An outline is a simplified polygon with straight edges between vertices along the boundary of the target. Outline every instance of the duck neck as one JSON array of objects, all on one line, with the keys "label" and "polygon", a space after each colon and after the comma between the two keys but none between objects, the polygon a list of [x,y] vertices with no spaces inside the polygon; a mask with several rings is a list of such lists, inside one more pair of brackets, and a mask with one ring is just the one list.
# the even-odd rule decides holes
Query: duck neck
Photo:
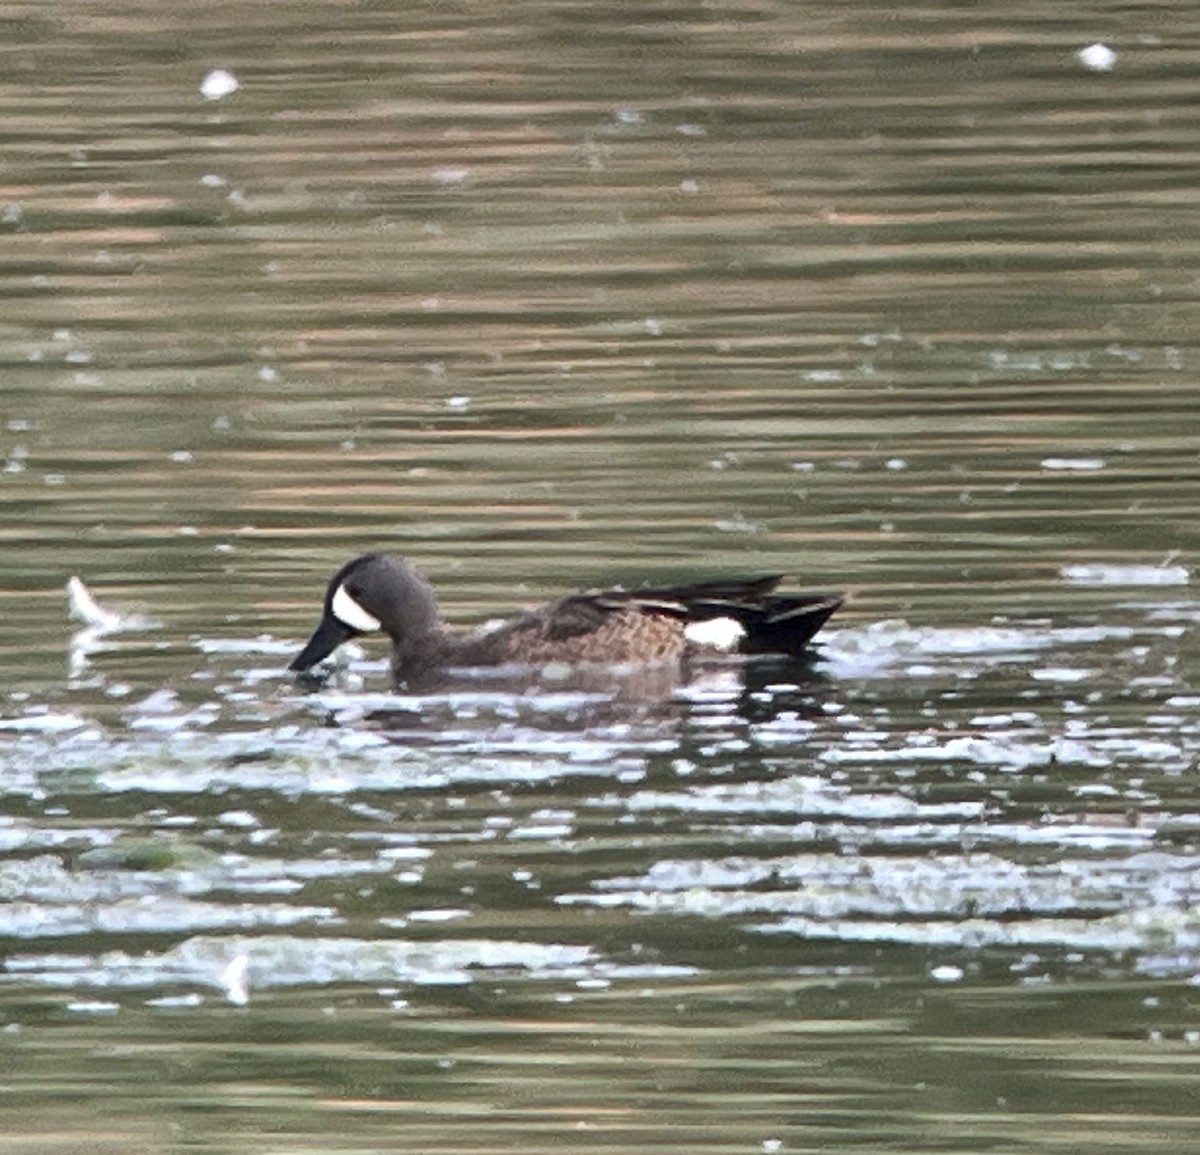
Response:
[{"label": "duck neck", "polygon": [[404,637],[395,639],[391,659],[392,676],[397,687],[410,689],[427,686],[431,680],[431,675],[445,664],[445,659],[452,646],[452,634],[439,619],[433,622],[424,630],[406,633]]}]

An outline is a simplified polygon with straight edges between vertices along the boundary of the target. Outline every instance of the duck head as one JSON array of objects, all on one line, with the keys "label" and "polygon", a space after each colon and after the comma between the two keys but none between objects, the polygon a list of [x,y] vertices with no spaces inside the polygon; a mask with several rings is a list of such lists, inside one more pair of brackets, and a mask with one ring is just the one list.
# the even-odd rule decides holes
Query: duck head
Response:
[{"label": "duck head", "polygon": [[307,671],[332,653],[337,647],[350,639],[377,632],[387,633],[397,648],[437,633],[441,628],[436,599],[430,586],[413,567],[401,559],[385,555],[371,554],[354,559],[334,574],[327,587],[321,620],[301,652],[290,664],[288,670],[298,672]]}]

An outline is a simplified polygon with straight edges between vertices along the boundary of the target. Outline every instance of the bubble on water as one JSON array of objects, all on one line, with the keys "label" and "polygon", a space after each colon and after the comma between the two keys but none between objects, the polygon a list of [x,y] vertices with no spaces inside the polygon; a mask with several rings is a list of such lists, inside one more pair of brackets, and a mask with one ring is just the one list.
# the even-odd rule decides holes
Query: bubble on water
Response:
[{"label": "bubble on water", "polygon": [[202,95],[209,100],[219,100],[235,93],[240,87],[239,81],[232,73],[224,69],[214,69],[205,75],[200,84],[199,89]]},{"label": "bubble on water", "polygon": [[1093,457],[1073,458],[1061,457],[1047,457],[1040,462],[1043,469],[1061,471],[1077,471],[1081,472],[1105,469],[1106,462],[1101,458]]},{"label": "bubble on water", "polygon": [[247,954],[238,954],[222,969],[218,977],[218,984],[223,991],[227,1000],[234,1005],[245,1006],[249,1000],[248,972],[250,959]]},{"label": "bubble on water", "polygon": [[97,1000],[79,1000],[67,1003],[67,1010],[72,1013],[91,1014],[117,1014],[121,1008],[119,1003]]},{"label": "bubble on water", "polygon": [[73,576],[68,579],[66,587],[69,618],[86,626],[106,630],[115,630],[121,628],[123,621],[119,613],[103,607],[97,601],[80,578]]},{"label": "bubble on water", "polygon": [[1157,586],[1176,585],[1189,585],[1190,573],[1187,567],[1179,565],[1152,565],[1092,563],[1068,565],[1058,571],[1065,582],[1081,585]]},{"label": "bubble on water", "polygon": [[1077,57],[1084,67],[1093,71],[1109,71],[1113,69],[1117,60],[1117,53],[1107,44],[1096,42],[1085,46],[1077,52]]}]

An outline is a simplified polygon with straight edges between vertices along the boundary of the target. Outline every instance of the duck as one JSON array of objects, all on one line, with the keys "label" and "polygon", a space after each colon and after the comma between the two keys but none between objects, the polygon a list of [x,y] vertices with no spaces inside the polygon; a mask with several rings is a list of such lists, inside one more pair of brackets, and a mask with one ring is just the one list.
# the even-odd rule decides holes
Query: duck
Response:
[{"label": "duck", "polygon": [[626,590],[617,588],[570,594],[492,627],[464,633],[450,629],[442,618],[432,585],[409,561],[388,554],[370,553],[347,562],[328,581],[319,623],[288,670],[304,677],[346,641],[379,632],[391,638],[391,678],[398,689],[421,687],[453,670],[487,667],[544,667],[559,663],[600,663],[630,667],[654,663],[683,665],[690,658],[733,653],[804,657],[814,636],[845,601],[837,593],[776,593],[783,574]]}]

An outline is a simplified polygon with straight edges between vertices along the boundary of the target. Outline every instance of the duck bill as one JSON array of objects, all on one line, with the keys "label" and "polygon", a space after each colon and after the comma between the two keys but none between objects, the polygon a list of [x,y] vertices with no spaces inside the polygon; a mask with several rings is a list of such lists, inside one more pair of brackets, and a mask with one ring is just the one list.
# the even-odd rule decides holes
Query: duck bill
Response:
[{"label": "duck bill", "polygon": [[298,656],[289,664],[288,671],[303,672],[308,670],[331,654],[340,645],[354,636],[356,632],[330,616],[323,619]]}]

